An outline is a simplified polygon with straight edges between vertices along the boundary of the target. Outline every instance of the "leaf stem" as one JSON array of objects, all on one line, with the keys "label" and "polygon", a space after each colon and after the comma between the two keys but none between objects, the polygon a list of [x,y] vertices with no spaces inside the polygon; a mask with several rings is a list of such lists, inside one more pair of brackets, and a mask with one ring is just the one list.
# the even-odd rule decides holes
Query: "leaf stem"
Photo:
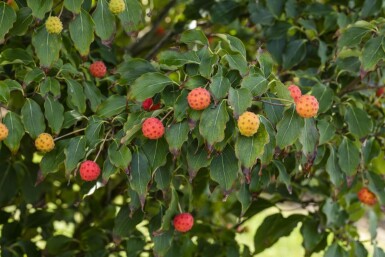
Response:
[{"label": "leaf stem", "polygon": [[107,140],[108,136],[112,131],[113,130],[109,130],[106,135],[102,142],[102,143],[96,156],[94,159],[94,162],[96,162],[100,154],[104,147],[104,145]]},{"label": "leaf stem", "polygon": [[166,118],[173,112],[173,109],[172,109],[159,121],[163,122],[165,119]]},{"label": "leaf stem", "polygon": [[291,100],[289,100],[281,98],[267,97],[261,97],[261,99],[272,100],[277,100],[283,102],[287,102],[292,104],[295,103]]},{"label": "leaf stem", "polygon": [[274,103],[272,102],[261,100],[257,100],[257,101],[268,104],[276,106],[287,106],[287,104]]},{"label": "leaf stem", "polygon": [[59,140],[70,135],[75,134],[79,132],[83,131],[87,128],[81,128],[83,129],[79,129],[66,134],[56,138],[53,140],[55,141]]}]

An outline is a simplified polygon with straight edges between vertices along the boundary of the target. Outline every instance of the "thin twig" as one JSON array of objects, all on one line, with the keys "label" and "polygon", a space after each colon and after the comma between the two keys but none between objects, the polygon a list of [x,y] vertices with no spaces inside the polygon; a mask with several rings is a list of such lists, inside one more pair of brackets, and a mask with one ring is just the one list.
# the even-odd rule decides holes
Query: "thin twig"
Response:
[{"label": "thin twig", "polygon": [[82,131],[86,130],[86,128],[81,128],[83,129],[79,129],[66,134],[56,138],[53,140],[55,141],[59,140],[70,135],[75,134]]},{"label": "thin twig", "polygon": [[108,136],[112,131],[113,130],[109,130],[106,135],[105,138],[104,138],[102,143],[96,156],[94,160],[95,163],[98,158],[100,154],[104,147],[104,145],[106,141]]},{"label": "thin twig", "polygon": [[170,110],[161,120],[162,123],[165,119],[167,117],[174,111],[172,110]]},{"label": "thin twig", "polygon": [[153,58],[153,57],[170,37],[172,37],[174,33],[173,30],[169,30],[165,36],[151,49],[145,57],[146,60],[149,60]]},{"label": "thin twig", "polygon": [[262,100],[257,100],[257,101],[268,104],[276,106],[287,106],[284,104],[282,104],[270,102]]}]

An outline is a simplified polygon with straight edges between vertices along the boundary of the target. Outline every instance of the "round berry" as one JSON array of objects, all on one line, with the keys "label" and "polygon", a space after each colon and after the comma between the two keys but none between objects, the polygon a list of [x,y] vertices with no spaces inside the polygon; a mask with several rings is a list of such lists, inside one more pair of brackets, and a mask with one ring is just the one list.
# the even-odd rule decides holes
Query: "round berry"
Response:
[{"label": "round berry", "polygon": [[144,101],[143,100],[142,107],[143,109],[147,111],[153,111],[159,109],[160,109],[160,103],[154,104],[152,98],[149,98]]},{"label": "round berry", "polygon": [[42,152],[49,152],[53,150],[55,146],[55,144],[53,138],[50,134],[46,133],[42,133],[36,138],[35,143],[35,145],[36,149]]},{"label": "round berry", "polygon": [[304,118],[310,118],[316,116],[319,108],[319,104],[317,99],[313,96],[309,95],[302,95],[296,102],[296,110],[299,116],[303,117]]},{"label": "round berry", "polygon": [[94,77],[101,78],[105,76],[107,72],[107,69],[104,63],[105,62],[99,61],[95,61],[97,62],[92,63],[89,68],[90,72]]},{"label": "round berry", "polygon": [[299,87],[295,85],[290,85],[288,88],[288,89],[290,92],[291,97],[293,98],[295,102],[299,99],[302,95],[301,91]]},{"label": "round berry", "polygon": [[195,110],[203,110],[207,108],[210,104],[211,98],[210,100],[210,95],[209,91],[203,88],[199,87],[194,89],[189,93],[187,97],[188,103],[191,108]]},{"label": "round berry", "polygon": [[177,215],[174,217],[173,224],[176,231],[183,232],[183,233],[188,231],[192,228],[194,223],[194,219],[192,215],[189,213],[182,213]]},{"label": "round berry", "polygon": [[5,124],[1,123],[0,124],[0,141],[4,140],[8,137],[9,131]]},{"label": "round berry", "polygon": [[365,204],[371,206],[376,204],[377,203],[377,199],[374,193],[369,190],[368,188],[364,187],[362,188],[361,188],[357,194],[359,201],[360,201]]},{"label": "round berry", "polygon": [[54,16],[49,16],[51,17],[48,17],[45,24],[47,32],[51,34],[59,34],[61,33],[63,29],[63,25],[61,21],[58,17]]},{"label": "round berry", "polygon": [[380,97],[384,94],[384,90],[385,88],[383,87],[379,88],[378,88],[376,92],[376,96],[379,97]]},{"label": "round berry", "polygon": [[125,4],[124,0],[111,0],[109,4],[109,10],[114,14],[118,14],[122,13],[125,9]]},{"label": "round berry", "polygon": [[251,112],[245,112],[239,117],[238,122],[238,127],[241,134],[241,135],[249,137],[254,135],[258,130],[260,123],[259,116]]},{"label": "round berry", "polygon": [[88,160],[81,163],[79,171],[80,173],[81,179],[85,181],[92,181],[96,180],[99,176],[101,172],[99,165],[96,162]]},{"label": "round berry", "polygon": [[143,134],[146,138],[153,139],[158,139],[162,137],[165,131],[164,125],[162,123],[159,119],[151,117],[152,118],[148,118],[143,122],[142,126],[142,130]]}]

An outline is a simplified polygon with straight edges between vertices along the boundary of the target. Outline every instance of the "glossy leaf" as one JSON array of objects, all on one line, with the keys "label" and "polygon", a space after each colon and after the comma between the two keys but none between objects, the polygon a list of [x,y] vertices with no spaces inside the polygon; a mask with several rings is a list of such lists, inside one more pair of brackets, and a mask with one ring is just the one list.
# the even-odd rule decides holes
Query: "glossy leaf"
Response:
[{"label": "glossy leaf", "polygon": [[28,98],[24,104],[21,110],[21,114],[23,123],[25,128],[25,131],[34,139],[40,134],[44,132],[46,128],[46,127],[43,114],[41,109],[39,105],[33,100]]}]

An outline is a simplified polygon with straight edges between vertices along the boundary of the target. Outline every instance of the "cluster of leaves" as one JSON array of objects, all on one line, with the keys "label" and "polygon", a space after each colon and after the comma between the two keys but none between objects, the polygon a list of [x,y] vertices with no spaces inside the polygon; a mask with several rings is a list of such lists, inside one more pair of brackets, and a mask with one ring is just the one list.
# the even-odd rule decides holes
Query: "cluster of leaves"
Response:
[{"label": "cluster of leaves", "polygon": [[[2,121],[10,130],[9,136],[0,146],[0,215],[2,256],[42,256],[106,256],[123,252],[128,256],[137,256],[144,251],[159,256],[251,256],[259,253],[290,233],[300,223],[306,257],[325,249],[325,256],[367,256],[368,252],[360,241],[357,229],[353,223],[364,216],[366,210],[356,197],[356,192],[365,184],[376,194],[379,204],[368,210],[371,236],[375,256],[385,256],[384,252],[376,245],[376,229],[385,198],[383,174],[384,154],[383,101],[374,98],[373,90],[381,86],[384,52],[382,44],[383,19],[375,17],[381,10],[381,0],[368,0],[354,6],[347,0],[329,4],[310,1],[227,1],[196,0],[186,4],[173,1],[164,4],[166,10],[177,4],[174,10],[184,10],[182,15],[177,14],[160,43],[179,38],[174,48],[161,51],[153,61],[136,58],[138,45],[132,37],[133,48],[126,49],[128,34],[134,37],[140,29],[146,30],[141,4],[135,0],[125,0],[126,11],[116,17],[109,12],[107,0],[61,1],[20,0],[10,5],[0,1],[0,37],[2,41],[0,60],[0,100],[4,117]],[[279,212],[266,218],[255,234],[253,253],[245,244],[241,247],[234,239],[244,223],[258,213],[282,202],[296,202],[307,208],[307,215],[297,214],[285,217]],[[320,108],[316,118],[304,119],[298,116],[284,81],[300,85],[302,92],[314,95],[319,100]],[[258,133],[251,137],[240,136],[237,127],[237,117],[247,110],[259,114],[261,123]],[[97,183],[81,182],[76,172],[80,162],[97,157],[103,175]],[[186,98],[189,91],[198,87],[207,87],[213,99],[211,106],[203,111],[195,111],[189,108]],[[160,140],[148,140],[141,135],[141,123],[150,116],[162,118],[167,131]],[[174,232],[171,221],[179,209],[191,212],[197,222],[189,233],[184,235]],[[36,152],[32,141],[42,132],[54,134],[56,146],[53,151],[42,156]],[[96,79],[89,75],[87,58],[105,60],[111,74],[103,79]],[[65,28],[61,35],[48,34],[43,24],[50,12],[60,14]],[[143,111],[140,103],[148,98],[160,101],[162,108],[151,112]],[[185,30],[192,20],[214,23],[206,29]],[[60,224],[68,226],[66,231],[61,231]],[[159,42],[153,50],[159,50]]]}]

